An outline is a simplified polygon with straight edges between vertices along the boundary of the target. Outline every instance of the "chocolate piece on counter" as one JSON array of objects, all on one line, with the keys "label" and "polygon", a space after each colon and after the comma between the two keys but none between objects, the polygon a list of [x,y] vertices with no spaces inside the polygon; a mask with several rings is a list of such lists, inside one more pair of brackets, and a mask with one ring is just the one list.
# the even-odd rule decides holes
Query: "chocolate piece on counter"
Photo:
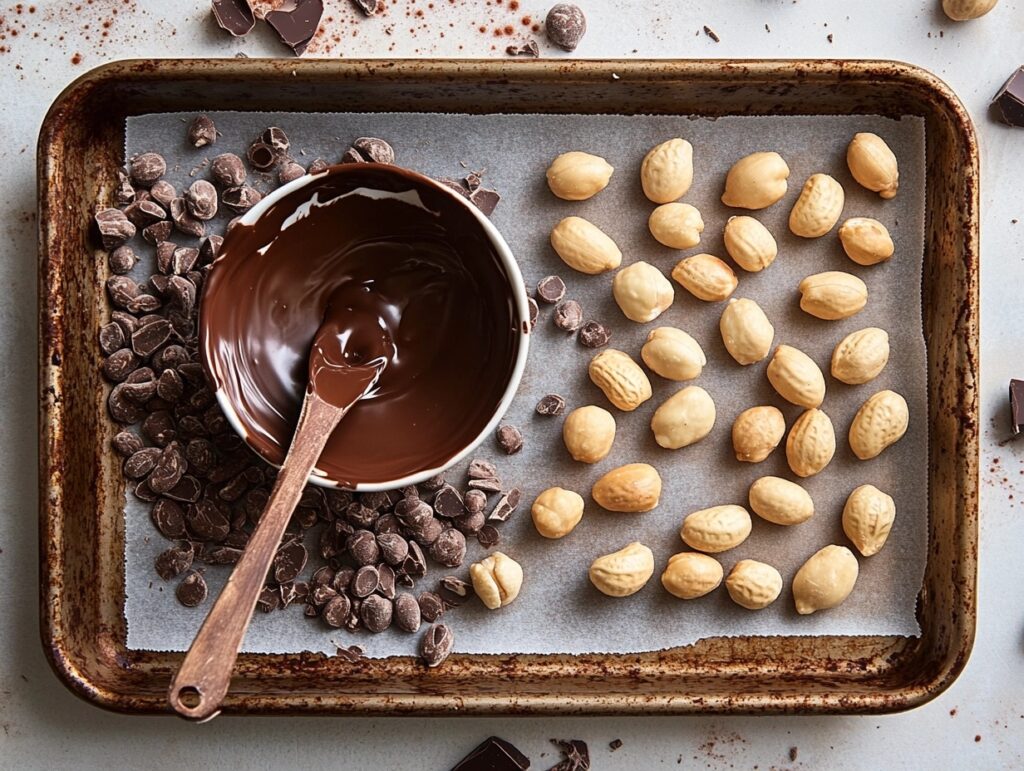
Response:
[{"label": "chocolate piece on counter", "polygon": [[1011,379],[1009,385],[1009,396],[1012,419],[1012,430],[1014,435],[1018,435],[1024,428],[1024,380]]},{"label": "chocolate piece on counter", "polygon": [[483,525],[477,533],[477,540],[484,548],[489,549],[500,543],[500,535],[497,529],[492,525]]},{"label": "chocolate piece on counter", "polygon": [[246,181],[247,173],[241,158],[233,153],[224,153],[213,158],[210,164],[210,173],[215,183],[225,188],[236,187],[241,185]]},{"label": "chocolate piece on counter", "polygon": [[514,45],[510,45],[506,47],[506,54],[513,57],[522,56],[520,57],[537,58],[539,55],[539,47],[537,41],[531,38],[520,46]]},{"label": "chocolate piece on counter", "polygon": [[199,115],[194,119],[189,128],[188,133],[188,141],[196,148],[200,148],[215,143],[217,136],[217,131],[214,122],[206,115]]},{"label": "chocolate piece on counter", "polygon": [[579,329],[578,340],[582,346],[593,349],[601,347],[609,343],[611,336],[610,330],[598,322],[594,321],[588,321]]},{"label": "chocolate piece on counter", "polygon": [[532,331],[535,329],[539,314],[539,307],[536,301],[532,297],[528,297],[527,299],[529,315],[529,330]]},{"label": "chocolate piece on counter", "polygon": [[548,39],[555,45],[567,51],[574,51],[587,30],[586,19],[582,11],[577,5],[561,3],[553,6],[548,12],[545,22],[545,29]]},{"label": "chocolate piece on counter", "polygon": [[505,522],[517,508],[521,500],[521,492],[519,488],[513,487],[500,498],[494,509],[489,516],[487,520]]},{"label": "chocolate piece on counter", "polygon": [[420,653],[423,660],[427,667],[432,668],[439,666],[450,654],[453,647],[454,637],[450,628],[443,624],[433,624],[426,632],[421,640]]},{"label": "chocolate piece on counter", "polygon": [[261,141],[256,141],[247,149],[247,158],[251,166],[258,171],[268,171],[274,167],[278,161],[278,155],[271,146]]},{"label": "chocolate piece on counter", "polygon": [[181,604],[187,607],[196,607],[202,603],[206,598],[208,593],[207,585],[201,573],[193,571],[180,582],[177,587],[175,593],[178,600]]},{"label": "chocolate piece on counter", "polygon": [[327,170],[329,166],[325,160],[321,158],[315,158],[310,164],[307,170],[307,174],[318,174]]},{"label": "chocolate piece on counter", "polygon": [[535,409],[537,414],[547,416],[556,416],[563,413],[565,406],[565,402],[564,398],[557,394],[547,394],[538,401]]},{"label": "chocolate piece on counter", "polygon": [[218,208],[218,201],[216,188],[208,180],[196,180],[183,194],[189,213],[198,220],[206,221],[211,219],[216,215]]},{"label": "chocolate piece on counter", "polygon": [[456,765],[451,771],[525,771],[530,768],[530,760],[512,744],[496,736],[492,736],[479,745]]},{"label": "chocolate piece on counter", "polygon": [[338,628],[342,627],[350,615],[352,606],[351,601],[346,595],[338,595],[331,598],[323,607],[321,615],[325,623],[334,628]]},{"label": "chocolate piece on counter", "polygon": [[269,613],[278,608],[280,604],[280,598],[277,592],[270,586],[264,586],[261,591],[256,604],[257,609],[264,613]]},{"label": "chocolate piece on counter", "polygon": [[548,304],[555,304],[560,302],[564,298],[566,291],[566,286],[563,280],[557,275],[550,275],[540,280],[537,285],[536,290],[537,299]]},{"label": "chocolate piece on counter", "polygon": [[165,180],[157,180],[151,187],[149,191],[151,196],[154,201],[166,209],[174,198],[178,197],[176,190],[173,185]]},{"label": "chocolate piece on counter", "polygon": [[162,221],[167,218],[167,213],[159,204],[152,200],[139,200],[130,204],[123,210],[126,217],[139,229],[144,228],[156,222]]},{"label": "chocolate piece on counter", "polygon": [[370,632],[377,633],[384,632],[392,623],[394,606],[390,600],[378,594],[374,594],[364,599],[360,607],[360,618],[363,624]]},{"label": "chocolate piece on counter", "polygon": [[578,302],[574,300],[568,300],[557,305],[552,316],[553,323],[560,329],[567,332],[574,332],[579,328],[583,321],[583,313],[582,308]]},{"label": "chocolate piece on counter", "polygon": [[352,148],[361,154],[364,159],[370,162],[385,164],[393,164],[395,160],[395,153],[393,148],[387,141],[374,137],[359,137],[352,144]]},{"label": "chocolate piece on counter", "polygon": [[136,232],[136,227],[121,210],[114,208],[107,208],[99,211],[95,214],[94,218],[104,249],[115,249],[134,236]]},{"label": "chocolate piece on counter", "polygon": [[475,204],[480,211],[487,216],[490,216],[500,201],[500,196],[494,189],[480,187],[470,193],[469,198],[471,202]]},{"label": "chocolate piece on counter", "polygon": [[248,0],[212,0],[212,11],[219,26],[233,36],[237,37],[247,35],[255,27],[255,16]]},{"label": "chocolate piece on counter", "polygon": [[376,14],[380,9],[382,4],[381,0],[352,0],[352,3],[368,17]]},{"label": "chocolate piece on counter", "polygon": [[1024,65],[1011,75],[993,98],[993,102],[999,112],[1003,122],[1011,126],[1024,127]]},{"label": "chocolate piece on counter", "polygon": [[488,499],[484,491],[473,489],[469,489],[463,497],[463,501],[465,509],[470,514],[482,512]]},{"label": "chocolate piece on counter", "polygon": [[299,164],[291,161],[284,164],[278,172],[278,180],[281,185],[285,184],[306,175],[306,170]]},{"label": "chocolate piece on counter", "polygon": [[274,30],[284,44],[291,48],[296,55],[302,54],[317,31],[323,12],[323,0],[293,0],[280,9],[266,13],[265,20]]},{"label": "chocolate piece on counter", "polygon": [[[703,28],[704,34],[716,43],[720,42],[720,38],[714,30],[708,26],[704,24]],[[831,37],[833,36],[829,35],[829,42],[832,42]]]},{"label": "chocolate piece on counter", "polygon": [[308,555],[305,547],[300,541],[294,540],[279,548],[273,560],[274,579],[280,584],[291,582],[299,575],[306,564]]},{"label": "chocolate piece on counter", "polygon": [[165,241],[170,237],[173,227],[173,222],[166,220],[148,226],[143,229],[142,233],[144,240],[152,245],[157,245]]},{"label": "chocolate piece on counter", "polygon": [[429,550],[430,557],[439,564],[446,567],[459,567],[465,559],[466,549],[466,540],[464,534],[454,528],[448,528],[443,530],[430,545]]},{"label": "chocolate piece on counter", "polygon": [[470,479],[485,479],[497,477],[497,468],[492,462],[482,459],[473,459],[469,465],[467,473]]},{"label": "chocolate piece on counter", "polygon": [[511,455],[521,451],[523,444],[523,437],[521,431],[515,426],[506,424],[499,426],[496,432],[496,438],[499,445],[507,455]]},{"label": "chocolate piece on counter", "polygon": [[422,618],[431,624],[443,615],[444,610],[444,606],[440,596],[433,592],[425,591],[418,596],[417,600]]},{"label": "chocolate piece on counter", "polygon": [[558,746],[563,755],[563,759],[548,771],[590,771],[590,758],[587,744],[581,740],[561,740],[551,739],[552,743]]},{"label": "chocolate piece on counter", "polygon": [[433,503],[434,510],[438,516],[449,518],[454,518],[460,516],[466,512],[466,507],[461,494],[451,485],[445,483],[436,493]]},{"label": "chocolate piece on counter", "polygon": [[191,215],[185,202],[184,198],[179,197],[171,201],[169,208],[172,220],[176,228],[183,233],[196,237],[202,237],[205,233],[205,224]]},{"label": "chocolate piece on counter", "polygon": [[245,185],[225,189],[222,194],[222,203],[231,210],[239,213],[243,213],[259,202],[262,198],[262,194],[254,188]]},{"label": "chocolate piece on counter", "polygon": [[468,486],[472,489],[480,490],[486,493],[493,493],[500,492],[503,486],[501,480],[495,476],[482,479],[472,479],[468,482]]},{"label": "chocolate piece on counter", "polygon": [[609,744],[609,751],[613,752],[622,747],[623,743],[621,739],[613,739]]}]

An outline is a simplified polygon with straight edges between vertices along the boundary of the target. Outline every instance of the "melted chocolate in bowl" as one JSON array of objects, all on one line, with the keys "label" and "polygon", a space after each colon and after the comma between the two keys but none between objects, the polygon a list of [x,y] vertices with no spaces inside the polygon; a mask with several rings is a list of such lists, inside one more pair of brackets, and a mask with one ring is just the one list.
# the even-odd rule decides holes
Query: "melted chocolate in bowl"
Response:
[{"label": "melted chocolate in bowl", "polygon": [[[331,437],[317,465],[318,473],[345,486],[385,483],[443,467],[475,442],[495,415],[509,389],[524,338],[511,278],[482,224],[452,193],[423,177],[391,166],[356,164],[339,167],[283,196],[249,225],[237,224],[228,235],[205,287],[200,316],[201,351],[208,376],[226,399],[250,446],[273,464],[281,464],[293,434],[309,378],[309,349],[326,316],[349,365],[365,365],[382,355],[386,360],[376,384],[352,408]],[[329,378],[315,388],[330,388]]]}]

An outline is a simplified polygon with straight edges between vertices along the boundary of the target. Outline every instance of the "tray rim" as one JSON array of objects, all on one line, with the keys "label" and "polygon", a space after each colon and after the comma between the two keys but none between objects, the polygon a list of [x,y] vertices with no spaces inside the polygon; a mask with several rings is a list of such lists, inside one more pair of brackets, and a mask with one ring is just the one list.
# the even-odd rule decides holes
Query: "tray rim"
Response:
[{"label": "tray rim", "polygon": [[[656,80],[721,80],[724,76],[742,73],[751,84],[800,74],[802,80],[828,79],[884,69],[906,85],[926,89],[939,98],[955,122],[969,151],[974,181],[965,204],[964,258],[975,278],[969,291],[970,317],[964,322],[966,355],[978,375],[979,339],[977,271],[979,266],[979,158],[976,132],[967,111],[952,90],[934,74],[914,65],[888,60],[727,59],[571,60],[510,61],[486,59],[311,60],[309,59],[140,59],[111,62],[90,70],[68,85],[55,99],[41,125],[37,149],[40,266],[39,270],[40,578],[40,631],[45,655],[60,680],[77,695],[98,706],[121,712],[166,712],[152,703],[142,707],[134,697],[93,681],[63,647],[64,621],[55,608],[63,583],[57,516],[65,513],[59,466],[50,455],[51,441],[62,433],[63,406],[46,395],[54,387],[57,364],[50,359],[56,332],[48,323],[47,302],[52,299],[45,255],[53,233],[50,216],[59,206],[47,194],[48,150],[56,134],[55,124],[62,109],[79,91],[96,85],[141,76],[153,81],[219,77],[242,72],[316,78],[338,73],[361,80],[406,74],[422,76],[510,73],[543,81],[556,80],[570,70],[611,77],[615,73],[633,73]],[[967,587],[960,604],[961,620],[950,657],[926,680],[886,694],[883,701],[848,704],[839,696],[809,704],[794,696],[754,694],[741,699],[706,697],[662,696],[652,699],[636,694],[565,694],[552,700],[552,694],[450,696],[446,694],[406,694],[397,709],[394,694],[338,696],[332,708],[309,696],[289,701],[287,697],[258,694],[241,696],[247,703],[229,708],[236,713],[283,714],[311,713],[414,714],[556,713],[571,708],[592,714],[678,713],[697,712],[748,713],[894,712],[914,708],[939,695],[954,682],[965,666],[975,639],[977,607],[978,470],[980,459],[977,386],[972,385],[966,399],[973,404],[973,426],[964,427],[963,445],[969,451],[962,461],[966,515],[957,536],[976,546],[958,554]],[[109,639],[101,646],[115,649],[123,640]]]}]

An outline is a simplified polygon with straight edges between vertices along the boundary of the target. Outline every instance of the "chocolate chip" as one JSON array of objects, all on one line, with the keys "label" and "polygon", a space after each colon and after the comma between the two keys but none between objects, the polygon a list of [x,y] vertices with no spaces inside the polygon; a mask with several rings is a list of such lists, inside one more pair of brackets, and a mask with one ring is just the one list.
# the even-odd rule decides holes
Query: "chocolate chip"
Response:
[{"label": "chocolate chip", "polygon": [[180,446],[175,442],[171,442],[163,451],[148,479],[149,486],[156,493],[163,494],[173,489],[181,479],[187,469],[187,463]]},{"label": "chocolate chip", "polygon": [[[123,348],[116,351],[105,359],[102,366],[104,376],[109,380],[116,383],[124,381],[138,367],[139,361],[138,357],[128,348]],[[122,390],[121,396],[128,396]]]},{"label": "chocolate chip", "polygon": [[156,222],[162,221],[167,219],[167,213],[160,205],[153,201],[149,200],[135,201],[123,210],[126,217],[138,228],[144,228]]},{"label": "chocolate chip", "polygon": [[390,600],[394,600],[396,593],[396,572],[392,567],[386,564],[378,565],[379,582],[377,592],[382,596]]},{"label": "chocolate chip", "polygon": [[302,54],[317,31],[323,12],[323,0],[291,0],[292,2],[282,5],[279,9],[266,13],[265,20],[274,30],[284,44],[291,48],[296,55]]},{"label": "chocolate chip", "polygon": [[112,208],[99,210],[94,216],[94,220],[100,235],[103,247],[107,249],[114,249],[133,237],[136,232],[136,227],[121,210]]},{"label": "chocolate chip", "polygon": [[185,541],[171,547],[160,554],[155,561],[155,572],[165,581],[172,580],[186,571],[192,566],[195,553],[191,542]]},{"label": "chocolate chip", "polygon": [[430,668],[437,667],[445,661],[452,651],[454,641],[454,637],[450,628],[443,624],[435,624],[428,628],[421,641],[420,654],[425,664]]},{"label": "chocolate chip", "polygon": [[190,213],[184,199],[180,197],[172,200],[169,206],[171,218],[176,228],[183,233],[197,237],[203,236],[205,232],[205,227],[202,221],[195,218]]},{"label": "chocolate chip", "polygon": [[577,5],[561,3],[553,6],[548,12],[545,22],[545,31],[549,40],[555,45],[567,51],[574,51],[587,30],[586,19],[582,11]]},{"label": "chocolate chip", "polygon": [[151,518],[154,525],[164,537],[169,539],[184,538],[187,533],[185,522],[185,514],[180,504],[170,499],[162,498],[157,500],[151,512]]},{"label": "chocolate chip", "polygon": [[149,474],[154,468],[162,453],[161,448],[151,447],[147,447],[138,450],[125,460],[123,466],[123,472],[126,477],[133,480],[141,479]]},{"label": "chocolate chip", "polygon": [[482,479],[472,479],[468,482],[468,486],[473,489],[483,491],[488,493],[501,492],[503,485],[500,479],[493,477]]},{"label": "chocolate chip", "polygon": [[223,243],[223,237],[216,235],[211,235],[204,238],[200,244],[198,264],[203,265],[207,265],[213,262],[216,258]]},{"label": "chocolate chip", "polygon": [[193,571],[182,580],[178,585],[175,593],[178,600],[181,604],[187,607],[196,607],[202,603],[206,599],[208,592],[206,583],[201,573]]},{"label": "chocolate chip", "polygon": [[341,628],[347,620],[351,612],[351,600],[345,595],[337,595],[328,600],[321,611],[321,615],[325,623],[329,626],[335,628]]},{"label": "chocolate chip", "polygon": [[411,594],[401,593],[396,596],[393,603],[395,625],[404,632],[414,633],[420,628],[422,615],[420,607],[417,601]]},{"label": "chocolate chip", "polygon": [[536,410],[537,414],[547,416],[556,416],[563,413],[565,406],[565,402],[564,398],[556,394],[547,394],[539,400],[536,406]]},{"label": "chocolate chip", "polygon": [[218,201],[216,188],[210,182],[201,179],[193,182],[183,195],[189,214],[198,220],[205,221],[212,219],[216,215],[218,208]]},{"label": "chocolate chip", "polygon": [[537,285],[536,292],[537,299],[542,302],[549,304],[555,304],[559,302],[564,298],[566,291],[566,286],[563,280],[557,275],[550,275],[540,280]]},{"label": "chocolate chip", "polygon": [[601,347],[608,344],[611,338],[611,334],[610,330],[598,322],[594,321],[588,321],[579,329],[578,340],[582,346],[593,349]]},{"label": "chocolate chip", "polygon": [[280,604],[280,598],[278,593],[270,586],[264,586],[261,591],[256,604],[256,608],[264,613],[269,613],[277,609]]},{"label": "chocolate chip", "polygon": [[433,503],[434,510],[439,516],[447,518],[452,518],[460,516],[466,512],[466,508],[461,495],[452,485],[444,484],[436,493]]},{"label": "chocolate chip", "polygon": [[241,213],[248,210],[262,199],[262,195],[256,190],[249,186],[243,185],[226,189],[222,194],[222,201],[224,205],[233,211]]},{"label": "chocolate chip", "polygon": [[185,474],[173,489],[169,490],[165,495],[169,498],[179,501],[193,503],[199,499],[201,492],[201,487],[199,481],[193,476]]},{"label": "chocolate chip", "polygon": [[126,206],[134,201],[136,197],[136,192],[130,182],[128,175],[119,168],[116,172],[118,183],[115,192],[115,200],[118,206]]},{"label": "chocolate chip", "polygon": [[352,0],[353,4],[367,16],[373,16],[380,10],[383,4],[381,0]]},{"label": "chocolate chip", "polygon": [[537,302],[532,297],[528,297],[527,300],[529,315],[529,330],[531,331],[535,329],[539,314],[539,308]]},{"label": "chocolate chip", "polygon": [[135,434],[129,431],[121,431],[112,438],[112,445],[116,452],[123,457],[127,457],[143,448],[142,440]]},{"label": "chocolate chip", "polygon": [[129,273],[134,267],[138,259],[131,247],[126,245],[122,245],[113,250],[108,257],[108,264],[112,272],[119,275],[123,275]]},{"label": "chocolate chip", "polygon": [[309,598],[312,603],[318,607],[323,607],[339,594],[333,587],[326,585],[314,585],[311,591]]},{"label": "chocolate chip", "polygon": [[381,533],[376,536],[377,543],[379,547],[381,558],[389,565],[396,567],[401,565],[405,560],[408,555],[408,542],[397,533]]},{"label": "chocolate chip", "polygon": [[280,548],[275,555],[273,563],[274,578],[279,583],[292,582],[301,572],[306,565],[307,557],[307,551],[301,541],[291,541]]},{"label": "chocolate chip", "polygon": [[282,185],[304,176],[306,172],[300,164],[293,162],[286,162],[281,168],[278,173],[278,182]]},{"label": "chocolate chip", "polygon": [[426,561],[421,548],[419,544],[414,541],[409,541],[409,554],[402,566],[402,571],[408,575],[418,579],[426,574]]},{"label": "chocolate chip", "polygon": [[224,188],[237,187],[243,185],[247,178],[247,174],[244,164],[238,155],[231,153],[224,153],[212,158],[209,169],[214,182]]},{"label": "chocolate chip", "polygon": [[278,156],[271,146],[261,141],[252,143],[247,151],[247,158],[251,166],[258,171],[268,171],[278,164]]},{"label": "chocolate chip", "polygon": [[346,540],[346,546],[355,563],[361,566],[378,563],[380,557],[380,549],[373,533],[368,530],[357,530]]},{"label": "chocolate chip", "polygon": [[371,595],[363,600],[360,610],[360,618],[367,629],[374,633],[380,633],[387,629],[391,624],[393,616],[393,605],[391,601],[379,595]]},{"label": "chocolate chip", "polygon": [[374,593],[377,589],[379,585],[379,573],[377,569],[374,565],[362,565],[355,573],[352,579],[350,589],[353,596],[360,598],[364,598]]},{"label": "chocolate chip", "polygon": [[169,321],[160,320],[138,328],[132,335],[131,342],[133,351],[141,357],[147,357],[153,353],[169,339],[173,331]]},{"label": "chocolate chip", "polygon": [[394,513],[403,525],[410,528],[414,528],[422,526],[433,518],[433,510],[430,505],[419,499],[408,498],[404,498],[395,505]]},{"label": "chocolate chip", "polygon": [[458,529],[449,528],[442,531],[429,547],[430,557],[436,562],[446,567],[458,567],[464,561],[466,552],[466,538]]},{"label": "chocolate chip", "polygon": [[126,338],[122,329],[118,324],[112,322],[100,328],[99,337],[99,342],[101,350],[106,354],[111,354],[123,348],[126,343]]},{"label": "chocolate chip", "polygon": [[483,459],[475,459],[470,462],[467,472],[468,478],[476,480],[493,478],[497,477],[497,469],[494,463]]},{"label": "chocolate chip", "polygon": [[506,424],[498,427],[496,434],[496,438],[499,445],[504,452],[509,455],[515,454],[521,450],[523,445],[523,439],[521,431],[515,426]]},{"label": "chocolate chip", "polygon": [[230,523],[215,503],[209,500],[199,500],[188,507],[186,519],[189,530],[202,539],[218,542],[224,539],[230,531]]},{"label": "chocolate chip", "polygon": [[552,315],[552,320],[556,327],[567,332],[573,332],[580,328],[583,320],[583,313],[582,308],[578,302],[574,300],[567,300],[557,305]]},{"label": "chocolate chip", "polygon": [[339,163],[343,164],[358,163],[363,163],[367,162],[363,155],[354,148],[349,148],[340,158]]},{"label": "chocolate chip", "polygon": [[513,487],[501,497],[488,518],[491,521],[496,521],[505,522],[517,508],[521,500],[521,491],[517,488]]},{"label": "chocolate chip", "polygon": [[147,188],[163,176],[167,168],[166,162],[162,156],[152,151],[134,156],[129,162],[128,173],[132,181],[136,185]]},{"label": "chocolate chip", "polygon": [[385,164],[393,164],[395,160],[395,154],[391,145],[384,140],[372,137],[360,137],[355,140],[352,145],[365,159],[371,162]]},{"label": "chocolate chip", "polygon": [[171,201],[178,196],[176,190],[173,185],[165,180],[159,180],[154,182],[149,191],[153,199],[165,209],[169,207]]},{"label": "chocolate chip", "polygon": [[497,545],[500,541],[500,535],[497,529],[493,525],[485,524],[477,533],[477,539],[481,546],[488,549]]},{"label": "chocolate chip", "polygon": [[350,567],[340,567],[333,573],[333,578],[330,583],[331,587],[340,594],[348,592],[355,574],[356,570]]},{"label": "chocolate chip", "polygon": [[173,222],[166,220],[148,226],[142,230],[142,234],[145,241],[150,244],[155,245],[167,240],[170,236],[173,228]]},{"label": "chocolate chip", "polygon": [[445,528],[441,521],[431,516],[430,519],[418,526],[408,528],[408,535],[417,543],[421,546],[429,546],[434,542]]},{"label": "chocolate chip", "polygon": [[563,755],[563,759],[548,771],[590,771],[590,758],[587,744],[581,740],[563,740],[551,739],[552,743],[558,746]]},{"label": "chocolate chip", "polygon": [[307,170],[307,174],[318,174],[326,171],[329,167],[326,161],[320,157],[311,162]]},{"label": "chocolate chip", "polygon": [[539,57],[539,46],[536,40],[531,38],[521,45],[510,45],[506,47],[506,54],[513,56],[520,56],[530,58],[535,58]]},{"label": "chocolate chip", "polygon": [[233,36],[238,37],[248,34],[255,27],[255,15],[248,0],[212,0],[212,11],[219,26]]},{"label": "chocolate chip", "polygon": [[196,148],[200,148],[215,143],[217,136],[217,131],[214,122],[206,115],[199,115],[192,122],[188,130],[188,141]]}]

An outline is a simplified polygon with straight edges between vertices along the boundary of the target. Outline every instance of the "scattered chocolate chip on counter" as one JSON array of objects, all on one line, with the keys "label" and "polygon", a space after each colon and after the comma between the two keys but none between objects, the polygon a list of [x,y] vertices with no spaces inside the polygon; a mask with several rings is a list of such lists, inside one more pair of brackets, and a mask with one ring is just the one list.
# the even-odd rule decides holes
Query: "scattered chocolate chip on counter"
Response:
[{"label": "scattered chocolate chip on counter", "polygon": [[587,30],[586,19],[582,11],[577,5],[561,3],[553,6],[548,12],[545,22],[545,29],[548,39],[555,45],[567,51],[574,51]]},{"label": "scattered chocolate chip on counter", "polygon": [[351,0],[353,4],[356,8],[364,13],[367,17],[376,15],[383,8],[383,0]]},{"label": "scattered chocolate chip on counter", "polygon": [[281,41],[297,55],[302,54],[317,31],[319,27],[324,8],[322,0],[291,0],[291,2],[283,4],[276,10],[266,13],[265,20],[278,36]]},{"label": "scattered chocolate chip on counter", "polygon": [[583,321],[583,313],[582,308],[578,302],[574,300],[567,300],[557,305],[552,316],[553,323],[560,329],[567,332],[574,332],[579,328]]},{"label": "scattered chocolate chip on counter", "polygon": [[501,448],[507,455],[511,455],[520,451],[523,446],[523,437],[519,427],[507,424],[499,426],[496,432],[496,438],[498,443]]},{"label": "scattered chocolate chip on counter", "polygon": [[617,750],[623,746],[623,741],[617,738],[609,742],[609,749],[612,753]]},{"label": "scattered chocolate chip on counter", "polygon": [[1015,71],[1002,86],[993,98],[993,102],[1003,122],[1011,126],[1024,127],[1024,65]]},{"label": "scattered chocolate chip on counter", "polygon": [[539,46],[536,40],[531,38],[521,45],[517,45],[513,44],[506,47],[506,54],[514,57],[539,58]]},{"label": "scattered chocolate chip on counter", "polygon": [[579,329],[578,338],[580,344],[587,348],[595,349],[608,344],[611,338],[611,333],[608,328],[596,321],[588,321]]},{"label": "scattered chocolate chip on counter", "polygon": [[530,767],[530,761],[520,750],[510,743],[496,736],[491,736],[475,748],[452,768],[452,771],[527,771]]},{"label": "scattered chocolate chip on counter", "polygon": [[556,416],[563,413],[565,406],[565,399],[557,394],[547,394],[539,400],[536,406],[536,410],[537,414],[547,416]]},{"label": "scattered chocolate chip on counter", "polygon": [[563,280],[557,275],[552,275],[544,278],[539,281],[536,288],[536,296],[539,301],[549,304],[556,304],[562,301],[566,292],[566,286]]}]

